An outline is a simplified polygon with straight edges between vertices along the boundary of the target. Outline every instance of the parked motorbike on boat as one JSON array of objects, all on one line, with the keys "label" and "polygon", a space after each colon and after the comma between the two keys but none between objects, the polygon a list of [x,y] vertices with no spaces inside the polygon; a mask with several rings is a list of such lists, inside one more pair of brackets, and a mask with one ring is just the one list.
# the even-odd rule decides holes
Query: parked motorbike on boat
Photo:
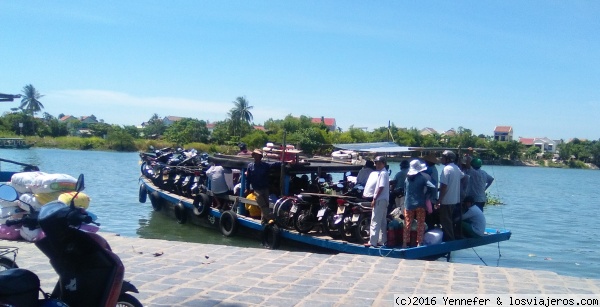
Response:
[{"label": "parked motorbike on boat", "polygon": [[[18,268],[10,269],[0,272],[0,306],[36,306],[44,304],[54,304],[51,306],[143,306],[138,300],[127,292],[139,292],[132,284],[123,280],[124,274],[124,267],[118,256],[112,252],[107,241],[97,234],[80,230],[81,225],[92,223],[92,217],[83,209],[76,207],[74,200],[79,192],[84,189],[84,176],[80,175],[76,185],[76,192],[68,206],[57,200],[43,206],[37,217],[38,222],[45,234],[44,238],[34,243],[49,259],[52,266],[60,278],[51,294],[43,293],[43,299],[38,301],[38,294],[40,290],[40,280],[33,272]],[[12,202],[18,198],[18,194],[12,186],[0,185],[0,198]],[[21,221],[7,221],[7,224]]]},{"label": "parked motorbike on boat", "polygon": [[293,223],[294,228],[300,233],[307,233],[313,229],[318,223],[317,218],[318,211],[321,206],[319,202],[319,198],[315,196],[303,194],[300,194],[296,196],[298,201],[294,203],[290,209],[290,214],[292,215]]}]

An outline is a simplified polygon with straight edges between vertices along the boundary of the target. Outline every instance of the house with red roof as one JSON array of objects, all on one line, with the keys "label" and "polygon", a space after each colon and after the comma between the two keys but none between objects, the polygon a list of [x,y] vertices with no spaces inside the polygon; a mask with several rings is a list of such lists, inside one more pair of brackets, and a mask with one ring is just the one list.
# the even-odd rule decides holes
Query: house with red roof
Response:
[{"label": "house with red roof", "polygon": [[494,140],[499,141],[512,141],[513,139],[513,130],[511,126],[496,126],[494,130]]},{"label": "house with red roof", "polygon": [[334,131],[337,129],[336,122],[335,118],[329,118],[321,117],[319,118],[311,118],[311,122],[314,123],[318,124],[322,123],[327,127],[329,131]]},{"label": "house with red roof", "polygon": [[550,152],[551,153],[555,153],[557,148],[558,142],[550,139],[546,137],[538,138],[526,138],[520,137],[518,141],[526,147],[528,147],[535,146],[541,149],[542,153]]}]

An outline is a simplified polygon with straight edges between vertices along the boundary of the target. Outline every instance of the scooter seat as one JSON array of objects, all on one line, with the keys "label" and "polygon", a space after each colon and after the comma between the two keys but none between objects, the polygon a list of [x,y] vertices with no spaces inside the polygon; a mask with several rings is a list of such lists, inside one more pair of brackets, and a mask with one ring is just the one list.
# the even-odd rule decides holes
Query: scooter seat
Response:
[{"label": "scooter seat", "polygon": [[0,272],[0,289],[0,298],[31,293],[37,299],[39,288],[40,290],[40,281],[37,275],[27,269],[15,268],[14,269],[10,269]]}]

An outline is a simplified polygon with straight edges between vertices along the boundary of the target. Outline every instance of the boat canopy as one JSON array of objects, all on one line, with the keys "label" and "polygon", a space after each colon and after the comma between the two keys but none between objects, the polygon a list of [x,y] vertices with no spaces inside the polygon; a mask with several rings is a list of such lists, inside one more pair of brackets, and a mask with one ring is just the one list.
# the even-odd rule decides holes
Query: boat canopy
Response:
[{"label": "boat canopy", "polygon": [[338,148],[344,150],[350,150],[358,152],[384,153],[395,153],[410,152],[415,151],[416,147],[400,146],[393,142],[376,142],[372,143],[359,143],[337,144],[333,144],[333,147]]}]

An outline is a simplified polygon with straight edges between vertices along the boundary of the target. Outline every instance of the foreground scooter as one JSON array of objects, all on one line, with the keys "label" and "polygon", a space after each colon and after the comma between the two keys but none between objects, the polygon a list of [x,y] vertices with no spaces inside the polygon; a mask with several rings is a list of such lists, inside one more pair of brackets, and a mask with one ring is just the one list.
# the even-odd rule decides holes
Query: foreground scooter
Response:
[{"label": "foreground scooter", "polygon": [[[45,233],[45,237],[34,244],[48,257],[52,266],[60,278],[51,294],[43,293],[44,298],[39,301],[40,279],[33,272],[20,268],[10,269],[0,272],[0,306],[116,306],[143,306],[136,298],[126,292],[138,292],[135,286],[124,280],[124,267],[119,257],[111,251],[107,241],[97,234],[77,229],[83,224],[88,224],[92,222],[92,218],[81,208],[75,207],[74,200],[78,194],[74,195],[69,206],[57,200],[47,204],[42,207],[37,218],[40,226]],[[0,198],[9,201],[18,200],[18,194],[12,186],[0,185]],[[80,175],[77,182],[76,188],[77,194],[84,189],[84,176]],[[7,223],[18,223],[21,221],[7,221]]]}]

